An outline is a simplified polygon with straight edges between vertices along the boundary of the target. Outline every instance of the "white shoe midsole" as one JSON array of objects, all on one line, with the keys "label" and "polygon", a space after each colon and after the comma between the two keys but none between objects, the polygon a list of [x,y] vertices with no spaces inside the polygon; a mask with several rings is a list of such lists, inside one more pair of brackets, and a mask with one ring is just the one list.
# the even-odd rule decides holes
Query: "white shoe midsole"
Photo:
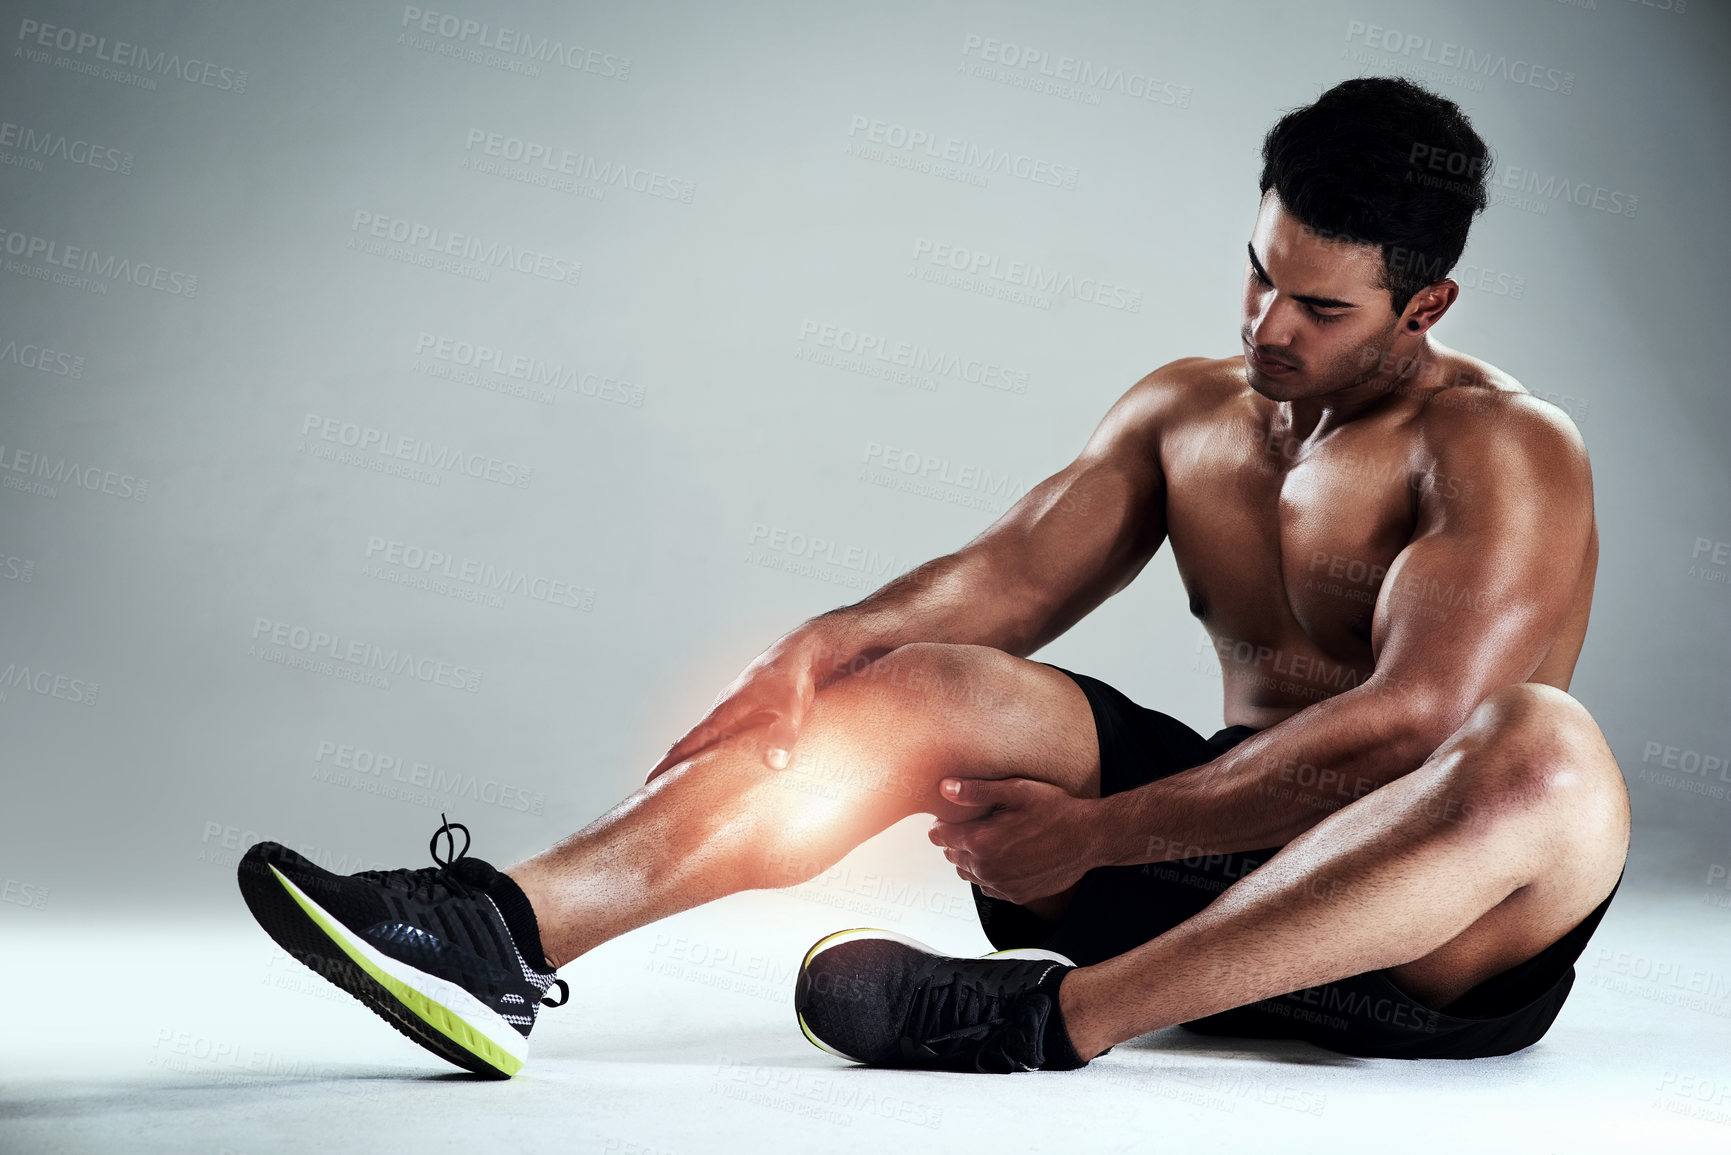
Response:
[{"label": "white shoe midsole", "polygon": [[325,923],[321,930],[340,937],[346,946],[365,956],[370,963],[443,1007],[519,1061],[526,1061],[528,1040],[494,1011],[461,986],[422,971],[386,955],[355,934],[273,866],[272,870],[285,886],[297,896],[297,900],[320,911]]}]

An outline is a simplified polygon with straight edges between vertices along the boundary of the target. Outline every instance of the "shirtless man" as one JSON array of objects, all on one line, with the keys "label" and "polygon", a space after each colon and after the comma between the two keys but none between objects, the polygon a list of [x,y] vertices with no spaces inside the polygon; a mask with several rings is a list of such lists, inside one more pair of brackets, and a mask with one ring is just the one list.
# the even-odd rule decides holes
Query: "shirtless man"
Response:
[{"label": "shirtless man", "polygon": [[[849,930],[822,939],[803,960],[794,1001],[808,1039],[855,1062],[999,1071],[1076,1068],[1118,1042],[1176,1023],[1213,1034],[1303,1038],[1352,1055],[1459,1058],[1510,1053],[1542,1037],[1568,994],[1576,960],[1620,881],[1630,827],[1623,778],[1593,719],[1566,691],[1587,629],[1597,549],[1588,458],[1572,423],[1498,370],[1431,338],[1460,291],[1449,276],[1484,197],[1487,149],[1455,105],[1401,79],[1349,80],[1279,121],[1265,139],[1261,203],[1247,244],[1240,356],[1173,361],[1142,378],[1113,406],[1079,456],[968,545],[782,637],[744,671],[633,794],[578,833],[503,872],[448,845],[438,867],[334,876],[274,842],[254,846],[239,868],[247,904],[274,939],[436,1054],[478,1073],[514,1074],[555,970],[622,932],[742,889],[788,886],[816,876],[865,839],[912,813],[934,814],[931,837],[970,885],[998,956],[954,960],[888,932]],[[1090,678],[1027,659],[1135,577],[1165,541],[1221,661],[1227,728],[1208,738]]]}]

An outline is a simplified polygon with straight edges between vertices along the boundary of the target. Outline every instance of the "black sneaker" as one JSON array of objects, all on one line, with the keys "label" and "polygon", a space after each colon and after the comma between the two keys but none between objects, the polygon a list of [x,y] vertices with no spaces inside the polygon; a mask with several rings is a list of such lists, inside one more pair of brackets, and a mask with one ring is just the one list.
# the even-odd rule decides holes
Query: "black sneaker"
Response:
[{"label": "black sneaker", "polygon": [[883,930],[851,929],[820,939],[806,954],[796,980],[795,1007],[802,1032],[815,1046],[839,1058],[872,1066],[934,1068],[998,1073],[1079,1066],[1080,1060],[1053,1062],[1042,1043],[1055,998],[1056,981],[1076,964],[1059,954],[1033,949],[1005,951],[977,959],[947,957],[914,940]]},{"label": "black sneaker", "polygon": [[[280,844],[262,841],[247,852],[237,867],[240,890],[255,919],[280,946],[326,979],[351,994],[415,1042],[457,1066],[479,1074],[508,1078],[522,1068],[538,1005],[558,1006],[568,999],[568,988],[540,958],[525,959],[489,890],[508,879],[483,860],[466,856],[470,834],[463,824],[445,822],[428,845],[436,866],[334,875]],[[453,828],[464,832],[465,848],[454,854]],[[557,1004],[542,997],[555,984],[563,994]],[[438,836],[447,837],[447,857],[437,855]]]}]

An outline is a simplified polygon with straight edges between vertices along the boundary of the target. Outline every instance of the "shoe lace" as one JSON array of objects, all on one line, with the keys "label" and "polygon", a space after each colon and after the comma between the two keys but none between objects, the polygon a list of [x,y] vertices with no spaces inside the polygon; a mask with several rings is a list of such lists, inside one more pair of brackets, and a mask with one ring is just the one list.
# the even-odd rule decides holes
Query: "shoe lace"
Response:
[{"label": "shoe lace", "polygon": [[[485,892],[451,874],[451,868],[466,855],[471,843],[469,830],[464,824],[450,821],[441,811],[442,825],[434,833],[429,842],[429,852],[436,866],[413,869],[368,870],[357,872],[357,877],[385,885],[400,885],[406,887],[410,896],[428,901],[435,900],[441,887],[448,893],[469,898]],[[453,830],[462,830],[465,839],[462,851],[455,850]],[[438,845],[441,835],[446,838],[446,855],[441,858]]]},{"label": "shoe lace", "polygon": [[899,1049],[904,1059],[950,1063],[965,1059],[974,1070],[1029,1070],[1042,1061],[1037,1014],[1017,997],[1022,990],[1006,990],[1003,981],[991,981],[973,968],[952,967],[923,983],[915,993],[899,1038]]},{"label": "shoe lace", "polygon": [[[486,894],[484,888],[466,882],[451,873],[456,863],[465,857],[471,844],[470,832],[464,824],[450,821],[441,811],[441,825],[429,839],[429,853],[437,866],[414,869],[370,870],[358,872],[356,876],[387,885],[404,885],[409,895],[431,902],[439,897],[438,888],[443,887],[446,894],[469,898]],[[569,986],[556,976],[548,986],[558,986],[562,995],[558,1002],[551,1001],[541,991],[540,1004],[547,1007],[560,1007],[569,1001]],[[452,830],[460,830],[465,835],[462,850],[456,849]],[[440,836],[445,838],[445,855],[441,857],[439,849]]]}]

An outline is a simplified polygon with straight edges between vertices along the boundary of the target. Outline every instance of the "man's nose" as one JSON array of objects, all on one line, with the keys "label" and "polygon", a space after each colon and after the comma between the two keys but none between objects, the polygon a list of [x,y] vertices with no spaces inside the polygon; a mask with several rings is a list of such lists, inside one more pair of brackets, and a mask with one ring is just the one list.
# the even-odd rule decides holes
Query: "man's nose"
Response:
[{"label": "man's nose", "polygon": [[1269,292],[1258,298],[1256,311],[1248,318],[1248,331],[1251,342],[1258,347],[1280,347],[1290,344],[1292,337],[1291,311],[1276,293]]}]

